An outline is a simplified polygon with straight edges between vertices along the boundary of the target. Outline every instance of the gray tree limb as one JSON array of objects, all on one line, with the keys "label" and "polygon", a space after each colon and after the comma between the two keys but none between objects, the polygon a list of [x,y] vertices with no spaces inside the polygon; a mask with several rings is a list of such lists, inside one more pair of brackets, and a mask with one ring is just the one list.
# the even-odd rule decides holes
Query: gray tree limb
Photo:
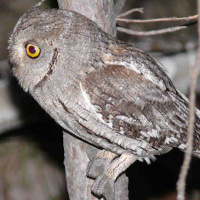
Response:
[{"label": "gray tree limb", "polygon": [[113,8],[114,8],[113,0],[58,0],[59,8],[63,9],[67,9],[75,11],[86,16],[93,21],[95,21],[104,31],[109,33],[112,35],[116,35],[116,24],[114,12]]},{"label": "gray tree limb", "polygon": [[115,5],[114,10],[115,16],[118,16],[121,12],[121,11],[124,6],[126,2],[126,0],[117,0]]},{"label": "gray tree limb", "polygon": [[[97,148],[90,145],[74,137],[69,134],[64,132],[64,141],[65,159],[64,164],[65,162],[67,185],[70,200],[94,200],[98,199],[91,194],[91,187],[94,181],[86,177],[86,172],[88,163],[90,159],[94,157],[99,150]],[[116,24],[114,12],[114,6],[112,0],[58,0],[59,8],[73,10],[82,14],[86,16],[97,23],[103,30],[115,36],[116,34]],[[115,187],[115,200],[128,200],[128,179],[125,174],[122,174],[116,182]]]}]

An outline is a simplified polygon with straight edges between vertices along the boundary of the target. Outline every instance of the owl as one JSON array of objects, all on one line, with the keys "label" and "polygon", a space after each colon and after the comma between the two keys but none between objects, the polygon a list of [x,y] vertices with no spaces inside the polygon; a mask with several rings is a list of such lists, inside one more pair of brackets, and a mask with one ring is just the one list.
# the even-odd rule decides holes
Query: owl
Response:
[{"label": "owl", "polygon": [[[108,157],[111,161],[110,166],[100,175],[96,179],[92,188],[93,192],[100,196],[105,195],[104,191],[107,183],[115,181],[118,176],[137,160],[141,161],[145,160],[148,163],[158,155],[168,152],[173,148],[177,148],[183,151],[186,149],[188,121],[188,100],[181,92],[177,91],[173,84],[167,75],[163,66],[146,53],[115,38],[106,33],[93,22],[85,17],[73,11],[53,9],[44,9],[36,5],[19,19],[9,40],[9,59],[13,73],[24,90],[30,93],[41,106],[61,127],[77,137],[103,149],[97,156],[103,158]],[[200,157],[200,112],[196,109],[196,115],[193,153],[196,157]]]}]

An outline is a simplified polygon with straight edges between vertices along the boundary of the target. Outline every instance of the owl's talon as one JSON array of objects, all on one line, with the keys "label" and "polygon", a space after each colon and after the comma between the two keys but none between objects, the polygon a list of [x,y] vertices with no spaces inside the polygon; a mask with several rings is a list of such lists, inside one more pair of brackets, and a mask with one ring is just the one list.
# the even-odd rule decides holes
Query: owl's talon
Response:
[{"label": "owl's talon", "polygon": [[95,157],[94,159],[89,162],[87,169],[87,176],[94,179],[98,177],[99,176],[104,173],[104,172],[108,167],[109,165],[110,167],[111,162],[108,160],[104,158]]},{"label": "owl's talon", "polygon": [[97,178],[94,182],[92,186],[92,191],[95,195],[99,197],[103,197],[107,200],[115,200],[115,192],[114,190],[115,186],[114,188],[115,181],[110,179],[104,174],[97,177]]},{"label": "owl's talon", "polygon": [[97,153],[97,154],[89,163],[87,169],[87,176],[94,179],[103,174],[106,169],[110,166],[112,162],[118,155],[108,151],[102,150]]},{"label": "owl's talon", "polygon": [[115,181],[120,174],[128,168],[131,164],[137,160],[137,158],[133,155],[128,153],[126,154],[127,153],[123,154],[119,157],[113,160],[109,167],[104,171],[103,175],[98,176],[97,178],[94,182],[92,188],[92,192],[95,194],[99,197],[104,197],[108,200],[115,200]]}]

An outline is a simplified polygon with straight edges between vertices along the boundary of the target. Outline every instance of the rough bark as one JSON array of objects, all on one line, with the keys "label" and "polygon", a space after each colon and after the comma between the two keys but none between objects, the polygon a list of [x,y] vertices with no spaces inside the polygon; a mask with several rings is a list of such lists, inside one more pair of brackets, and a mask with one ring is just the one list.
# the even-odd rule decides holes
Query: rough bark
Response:
[{"label": "rough bark", "polygon": [[59,8],[63,9],[67,9],[75,11],[82,14],[86,16],[90,19],[96,22],[104,31],[109,33],[112,35],[116,35],[116,23],[115,19],[114,10],[113,0],[58,0]]},{"label": "rough bark", "polygon": [[[92,179],[87,178],[86,173],[87,167],[89,160],[93,158],[99,150],[99,149],[88,144],[74,137],[69,134],[64,132],[63,134],[64,136],[65,162],[67,185],[70,200],[94,200],[98,199],[91,194],[91,187],[93,183]],[[116,23],[115,19],[114,10],[113,0],[58,0],[59,8],[64,9],[68,9],[73,10],[82,14],[86,16],[97,23],[103,30],[115,36],[116,34]],[[117,180],[115,186],[115,200],[128,200],[128,179],[124,173]]]}]

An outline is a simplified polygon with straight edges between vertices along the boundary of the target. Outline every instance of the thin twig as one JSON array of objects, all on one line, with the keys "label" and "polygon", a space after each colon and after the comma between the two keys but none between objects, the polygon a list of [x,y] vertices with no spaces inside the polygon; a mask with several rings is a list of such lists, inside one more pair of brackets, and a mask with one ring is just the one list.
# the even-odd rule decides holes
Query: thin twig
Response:
[{"label": "thin twig", "polygon": [[115,4],[114,8],[114,12],[115,16],[118,16],[120,13],[125,4],[126,0],[117,0],[117,2]]},{"label": "thin twig", "polygon": [[[189,114],[189,124],[188,131],[187,148],[185,153],[183,165],[182,164],[181,170],[177,184],[177,190],[178,194],[177,196],[177,200],[184,200],[185,198],[185,191],[186,179],[188,172],[189,167],[190,165],[193,148],[193,141],[195,117],[195,100],[196,94],[195,94],[197,79],[199,74],[200,66],[200,15],[199,16],[198,19],[198,36],[199,42],[198,51],[195,64],[193,68],[192,69],[191,75],[190,94]],[[198,15],[200,12],[200,0],[198,0]]]},{"label": "thin twig", "polygon": [[119,15],[118,15],[116,19],[118,19],[122,17],[124,17],[131,14],[135,12],[138,12],[143,13],[143,8],[136,8],[132,9],[123,13]]},{"label": "thin twig", "polygon": [[179,17],[181,18],[175,17],[162,18],[152,19],[143,20],[137,19],[124,19],[119,17],[124,17],[120,15],[116,18],[117,22],[133,23],[149,23],[164,22],[171,22],[184,21],[188,21],[197,20],[198,16],[198,15],[191,16],[187,17]]},{"label": "thin twig", "polygon": [[186,26],[178,26],[176,27],[171,27],[163,29],[158,30],[144,31],[135,31],[128,29],[120,27],[117,28],[118,31],[124,33],[131,35],[138,36],[150,36],[159,35],[163,34],[177,31],[187,28]]}]

